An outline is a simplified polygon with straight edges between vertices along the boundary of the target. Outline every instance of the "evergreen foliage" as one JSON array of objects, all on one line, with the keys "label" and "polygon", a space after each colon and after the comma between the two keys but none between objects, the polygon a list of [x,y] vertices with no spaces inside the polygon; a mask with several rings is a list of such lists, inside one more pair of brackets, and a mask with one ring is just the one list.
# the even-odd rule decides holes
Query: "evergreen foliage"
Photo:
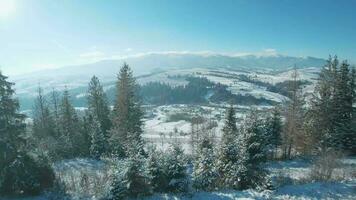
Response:
[{"label": "evergreen foliage", "polygon": [[193,187],[199,190],[211,191],[215,189],[216,187],[217,173],[214,164],[216,159],[214,150],[213,141],[208,137],[203,137],[205,138],[201,139],[198,145],[196,156],[194,163],[192,178],[193,182]]},{"label": "evergreen foliage", "polygon": [[143,132],[142,127],[143,123],[142,119],[143,117],[143,113],[140,107],[140,103],[137,92],[138,87],[137,86],[131,70],[129,66],[125,62],[122,67],[118,76],[117,87],[118,91],[113,113],[113,127],[110,132],[111,132],[111,145],[115,150],[118,155],[132,156],[139,152],[140,154],[144,154],[143,145],[143,141],[141,135]]},{"label": "evergreen foliage", "polygon": [[[95,76],[93,76],[89,84],[88,89],[88,96],[87,96],[89,115],[90,115],[99,122],[99,128],[100,128],[105,140],[103,142],[107,143],[108,139],[109,139],[108,131],[110,130],[111,126],[111,121],[109,117],[110,113],[110,111],[107,98],[102,86],[101,85],[99,79]],[[106,149],[108,146],[106,143],[105,145]]]}]

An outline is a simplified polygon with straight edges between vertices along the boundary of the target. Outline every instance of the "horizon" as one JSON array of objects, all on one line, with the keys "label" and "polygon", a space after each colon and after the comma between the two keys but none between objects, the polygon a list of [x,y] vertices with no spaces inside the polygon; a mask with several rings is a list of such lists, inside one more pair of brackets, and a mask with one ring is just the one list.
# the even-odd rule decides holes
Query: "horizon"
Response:
[{"label": "horizon", "polygon": [[355,63],[356,57],[355,39],[356,29],[355,15],[353,8],[356,3],[348,1],[335,2],[330,0],[326,1],[294,1],[275,0],[266,2],[256,1],[227,1],[223,3],[215,1],[185,1],[173,2],[157,0],[148,2],[136,1],[107,1],[103,3],[99,1],[67,1],[55,2],[47,0],[40,1],[32,0],[0,0],[0,42],[5,48],[0,48],[0,69],[7,74],[12,75],[22,74],[45,69],[51,69],[66,66],[86,64],[104,60],[153,52],[211,52],[230,55],[239,54],[252,54],[275,53],[289,56],[302,57],[308,56],[325,59],[330,55],[337,55],[342,59],[346,59],[351,63]]}]

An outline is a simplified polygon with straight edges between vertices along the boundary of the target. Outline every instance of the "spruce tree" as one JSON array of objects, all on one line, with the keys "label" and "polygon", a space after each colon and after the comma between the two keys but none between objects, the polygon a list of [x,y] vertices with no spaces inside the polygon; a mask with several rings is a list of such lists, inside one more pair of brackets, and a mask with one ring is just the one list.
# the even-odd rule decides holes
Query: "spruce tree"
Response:
[{"label": "spruce tree", "polygon": [[144,172],[146,172],[143,168],[143,161],[141,156],[137,155],[128,159],[127,160],[124,167],[123,172],[117,171],[116,175],[112,184],[110,195],[109,199],[116,200],[131,198],[136,198],[144,196],[150,194],[151,188],[149,184],[149,180],[148,175]]},{"label": "spruce tree", "polygon": [[166,157],[164,165],[165,165],[165,171],[168,181],[167,180],[168,183],[166,187],[167,191],[172,192],[186,192],[188,188],[188,179],[187,181],[188,176],[186,171],[187,169],[187,162],[183,149],[178,145],[180,144],[172,144],[170,148]]},{"label": "spruce tree", "polygon": [[267,150],[264,135],[264,128],[260,118],[257,115],[257,113],[254,109],[246,118],[243,124],[238,144],[240,145],[239,158],[240,172],[239,187],[240,189],[255,188],[265,188],[269,186],[269,181],[267,178],[267,171],[264,169],[263,164],[266,160],[267,156]]},{"label": "spruce tree", "polygon": [[[110,111],[106,95],[101,84],[100,83],[99,79],[95,76],[93,76],[89,84],[88,91],[88,97],[87,95],[88,102],[88,106],[89,114],[94,118],[98,120],[100,127],[101,131],[105,138],[105,142],[107,142],[109,138],[108,131],[110,130],[111,126],[111,122],[109,117],[110,113]],[[105,144],[105,148],[109,146]]]},{"label": "spruce tree", "polygon": [[164,192],[166,187],[168,184],[168,180],[167,176],[165,172],[164,163],[164,157],[163,152],[159,152],[154,149],[149,152],[149,156],[148,156],[146,165],[146,169],[150,182],[151,187],[154,192]]},{"label": "spruce tree", "polygon": [[137,151],[141,153],[139,154],[144,154],[143,145],[142,135],[143,131],[142,127],[143,123],[142,119],[143,117],[143,112],[141,111],[139,98],[138,97],[138,87],[133,76],[133,74],[129,66],[125,62],[118,75],[117,88],[117,95],[113,113],[113,127],[110,132],[111,132],[111,146],[116,149],[117,152],[120,152],[122,148],[126,156],[135,155]]},{"label": "spruce tree", "polygon": [[24,145],[24,141],[21,136],[24,132],[25,128],[24,119],[25,116],[18,112],[19,108],[19,104],[18,100],[14,96],[15,92],[12,88],[14,84],[7,81],[8,77],[4,76],[0,71],[0,114],[0,140],[6,143],[13,148],[17,149]]},{"label": "spruce tree", "polygon": [[68,90],[65,90],[62,97],[59,107],[60,129],[60,141],[63,145],[61,150],[63,151],[59,154],[61,154],[66,157],[70,157],[75,156],[81,153],[80,150],[81,147],[77,145],[82,141],[80,137],[80,133],[79,120],[76,112],[70,101],[70,96]]},{"label": "spruce tree", "polygon": [[336,82],[336,95],[334,101],[335,101],[334,105],[336,110],[336,117],[334,122],[335,126],[335,132],[333,138],[333,143],[336,148],[341,149],[347,150],[350,148],[348,144],[352,140],[356,141],[352,137],[352,133],[353,131],[351,126],[353,110],[353,103],[352,90],[351,86],[352,78],[350,74],[349,64],[345,61],[340,64],[339,71]]},{"label": "spruce tree", "polygon": [[4,76],[0,70],[0,147],[0,196],[7,195],[37,195],[44,189],[51,187],[53,183],[54,177],[52,169],[41,159],[38,163],[28,154],[29,150],[24,148],[27,141],[23,136],[25,130],[24,115],[19,114],[19,105],[18,101],[14,96],[15,91],[12,89],[13,83],[7,81],[8,77]]},{"label": "spruce tree", "polygon": [[212,140],[208,137],[205,137],[199,142],[194,163],[192,178],[193,180],[193,187],[194,187],[199,190],[211,191],[215,189],[216,187],[217,173],[214,165],[215,161],[215,154]]},{"label": "spruce tree", "polygon": [[235,111],[232,105],[227,109],[226,120],[223,129],[221,140],[218,152],[218,159],[216,163],[216,167],[218,175],[218,186],[224,188],[229,188],[238,189],[239,172],[238,165],[239,160],[238,155],[239,147],[237,144],[238,132],[236,122]]},{"label": "spruce tree", "polygon": [[282,123],[282,119],[279,110],[276,108],[274,108],[272,112],[272,116],[268,116],[266,120],[265,131],[265,140],[268,144],[269,148],[272,152],[273,153],[273,157],[276,158],[277,154],[278,147],[280,146],[282,141],[281,136],[283,124]]},{"label": "spruce tree", "polygon": [[106,144],[106,140],[101,128],[100,123],[96,118],[97,117],[94,117],[91,123],[90,128],[91,143],[90,148],[90,152],[91,156],[97,159],[99,159],[105,152]]}]

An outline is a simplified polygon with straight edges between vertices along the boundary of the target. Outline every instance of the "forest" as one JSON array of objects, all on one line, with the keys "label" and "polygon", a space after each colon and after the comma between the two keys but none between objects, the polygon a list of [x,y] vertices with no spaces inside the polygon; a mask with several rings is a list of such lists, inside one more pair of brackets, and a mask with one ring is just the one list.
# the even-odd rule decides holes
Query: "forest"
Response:
[{"label": "forest", "polygon": [[[107,180],[110,184],[109,188],[95,197],[99,199],[113,200],[144,197],[159,193],[187,194],[196,191],[250,190],[273,190],[278,187],[271,178],[264,165],[269,161],[288,160],[303,157],[313,157],[314,166],[310,181],[330,181],[338,155],[356,156],[356,70],[345,61],[339,61],[337,57],[330,57],[321,71],[311,98],[306,99],[302,91],[302,86],[309,83],[298,80],[298,70],[295,69],[290,81],[274,85],[263,85],[270,89],[287,95],[290,100],[279,105],[264,99],[232,94],[227,90],[225,85],[215,84],[205,78],[187,77],[188,85],[173,87],[165,83],[153,82],[139,87],[128,64],[123,64],[118,74],[114,103],[112,107],[98,77],[93,76],[88,85],[87,98],[87,110],[79,113],[72,104],[71,95],[68,91],[60,92],[54,90],[47,96],[39,86],[33,109],[32,122],[27,122],[27,117],[19,112],[19,104],[13,88],[14,83],[8,81],[8,77],[0,73],[0,196],[33,196],[46,193],[51,199],[72,199],[73,195],[60,176],[54,172],[53,163],[76,158],[89,158],[110,163],[110,175]],[[206,94],[211,93],[210,101],[227,103],[221,137],[217,139],[208,119],[192,121],[192,153],[186,154],[179,143],[169,144],[169,148],[163,150],[147,143],[143,137],[144,110],[142,104],[156,104],[207,103]],[[243,121],[236,117],[237,103],[246,105],[257,104],[267,104],[275,107],[262,116],[257,110],[251,109]],[[82,185],[88,184],[90,177],[82,178]]]}]

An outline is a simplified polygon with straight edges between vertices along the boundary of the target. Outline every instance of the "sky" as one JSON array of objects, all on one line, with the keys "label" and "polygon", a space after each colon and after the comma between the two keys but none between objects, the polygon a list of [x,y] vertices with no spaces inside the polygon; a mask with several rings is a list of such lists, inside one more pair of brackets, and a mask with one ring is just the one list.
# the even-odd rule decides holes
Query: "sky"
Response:
[{"label": "sky", "polygon": [[326,58],[331,54],[336,54],[343,59],[347,59],[354,64],[356,60],[356,0],[300,0],[296,1],[288,0],[0,0],[0,70],[10,75],[25,73],[36,70],[88,63],[106,59],[113,59],[125,56],[148,52],[165,52],[169,51],[230,53],[228,54],[271,52],[294,56],[310,56]]}]

